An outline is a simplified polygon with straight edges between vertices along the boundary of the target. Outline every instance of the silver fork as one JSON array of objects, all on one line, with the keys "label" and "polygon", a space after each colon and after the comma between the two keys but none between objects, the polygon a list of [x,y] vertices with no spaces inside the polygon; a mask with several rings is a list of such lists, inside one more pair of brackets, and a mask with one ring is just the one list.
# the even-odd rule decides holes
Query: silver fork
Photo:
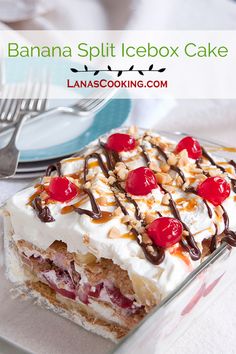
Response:
[{"label": "silver fork", "polygon": [[26,84],[23,88],[22,97],[29,97],[31,92],[32,96],[38,98],[26,99],[28,98],[19,99],[15,98],[19,92],[22,88],[17,85],[9,85],[4,87],[2,95],[3,99],[1,100],[0,109],[0,131],[1,133],[15,126],[17,121],[20,117],[20,114],[30,113],[33,115],[45,111],[47,102],[48,88],[48,79],[45,84],[41,81],[37,82],[30,74]]},{"label": "silver fork", "polygon": [[[37,110],[37,112],[42,112],[44,111],[47,99],[44,97],[42,100],[41,89],[37,88],[38,92],[37,98],[21,99],[16,100],[11,101],[12,105],[6,108],[5,101],[2,105],[0,111],[0,118],[2,117],[6,120],[9,116],[14,122],[14,118],[18,120],[15,126],[11,137],[9,142],[4,148],[0,149],[0,178],[4,178],[13,176],[16,172],[17,167],[19,159],[20,152],[16,145],[16,142],[19,135],[22,127],[25,121]],[[17,119],[14,117],[18,114]],[[9,104],[9,102],[6,103]]]},{"label": "silver fork", "polygon": [[42,113],[36,114],[33,119],[28,121],[29,124],[34,122],[38,119],[40,119],[53,114],[56,113],[67,113],[82,117],[86,117],[90,115],[90,116],[94,114],[103,108],[111,98],[115,94],[117,90],[113,89],[115,90],[101,90],[99,95],[96,91],[96,94],[90,98],[79,99],[78,102],[72,105],[66,106],[59,106],[46,110]]}]

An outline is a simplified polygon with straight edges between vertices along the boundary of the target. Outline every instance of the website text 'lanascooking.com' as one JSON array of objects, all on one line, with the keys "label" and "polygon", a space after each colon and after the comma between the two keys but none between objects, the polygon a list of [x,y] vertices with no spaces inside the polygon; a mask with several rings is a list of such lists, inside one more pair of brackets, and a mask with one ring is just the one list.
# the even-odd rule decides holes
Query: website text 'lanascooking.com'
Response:
[{"label": "website text 'lanascooking.com'", "polygon": [[73,81],[69,79],[67,79],[67,87],[70,88],[168,88],[168,80],[108,80],[104,79],[98,80],[75,80]]}]

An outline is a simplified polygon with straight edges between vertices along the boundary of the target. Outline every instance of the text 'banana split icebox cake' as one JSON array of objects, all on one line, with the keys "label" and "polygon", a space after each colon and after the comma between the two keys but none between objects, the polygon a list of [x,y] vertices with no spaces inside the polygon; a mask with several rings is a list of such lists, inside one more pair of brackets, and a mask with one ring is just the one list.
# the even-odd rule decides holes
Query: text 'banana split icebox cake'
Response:
[{"label": "text 'banana split icebox cake'", "polygon": [[41,304],[72,320],[87,329],[115,341],[124,336],[156,305],[196,268],[205,257],[212,253],[223,240],[236,247],[236,234],[231,230],[236,230],[236,204],[235,197],[236,187],[235,172],[236,164],[232,161],[216,161],[194,138],[186,137],[177,143],[166,139],[153,132],[137,131],[134,127],[111,134],[93,143],[78,156],[66,159],[55,165],[49,166],[41,182],[18,193],[7,202],[3,211],[5,229],[4,233],[7,276],[17,287],[19,291],[36,299]]}]

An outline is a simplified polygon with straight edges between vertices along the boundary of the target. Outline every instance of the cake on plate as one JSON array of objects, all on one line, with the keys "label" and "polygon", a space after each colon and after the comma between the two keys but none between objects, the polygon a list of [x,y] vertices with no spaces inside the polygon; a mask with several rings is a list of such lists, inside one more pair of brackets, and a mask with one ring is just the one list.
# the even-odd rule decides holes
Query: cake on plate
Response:
[{"label": "cake on plate", "polygon": [[3,210],[6,270],[8,278],[14,283],[18,291],[37,300],[39,304],[55,311],[91,331],[116,341],[124,336],[155,306],[168,294],[210,254],[223,242],[228,242],[231,246],[236,246],[236,218],[236,203],[235,199],[236,185],[235,162],[216,159],[203,148],[196,139],[186,136],[178,142],[171,141],[154,132],[138,130],[132,127],[113,132],[92,143],[80,153],[48,167],[40,182],[18,193],[8,200]]}]

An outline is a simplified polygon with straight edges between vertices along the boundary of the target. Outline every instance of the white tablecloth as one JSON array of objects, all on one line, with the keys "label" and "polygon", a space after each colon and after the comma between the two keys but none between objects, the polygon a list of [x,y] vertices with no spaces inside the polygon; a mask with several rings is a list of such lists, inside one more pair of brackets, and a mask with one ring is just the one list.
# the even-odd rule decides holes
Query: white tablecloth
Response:
[{"label": "white tablecloth", "polygon": [[[164,1],[158,0],[141,1],[123,0],[66,0],[68,1],[58,0],[55,10],[43,16],[30,20],[8,25],[13,29],[122,29],[228,29],[236,29],[236,2],[228,0],[168,0]],[[132,120],[144,126],[145,114],[148,114],[149,127],[153,126],[162,130],[183,131],[211,139],[218,139],[228,144],[235,145],[236,115],[236,101],[203,100],[180,100],[171,111],[163,110],[168,114],[158,114],[157,105],[154,101],[136,102],[132,117]],[[205,354],[236,353],[235,343],[236,339],[235,329],[236,325],[236,304],[235,300],[236,288],[236,283],[231,286],[199,320],[192,324],[191,328],[178,340],[168,354]],[[12,181],[0,181],[0,203],[25,185],[26,181]],[[43,348],[43,341],[33,348],[35,353],[47,353],[47,348]],[[62,354],[65,350],[57,347],[57,354]],[[4,24],[1,28],[6,28]]]}]

